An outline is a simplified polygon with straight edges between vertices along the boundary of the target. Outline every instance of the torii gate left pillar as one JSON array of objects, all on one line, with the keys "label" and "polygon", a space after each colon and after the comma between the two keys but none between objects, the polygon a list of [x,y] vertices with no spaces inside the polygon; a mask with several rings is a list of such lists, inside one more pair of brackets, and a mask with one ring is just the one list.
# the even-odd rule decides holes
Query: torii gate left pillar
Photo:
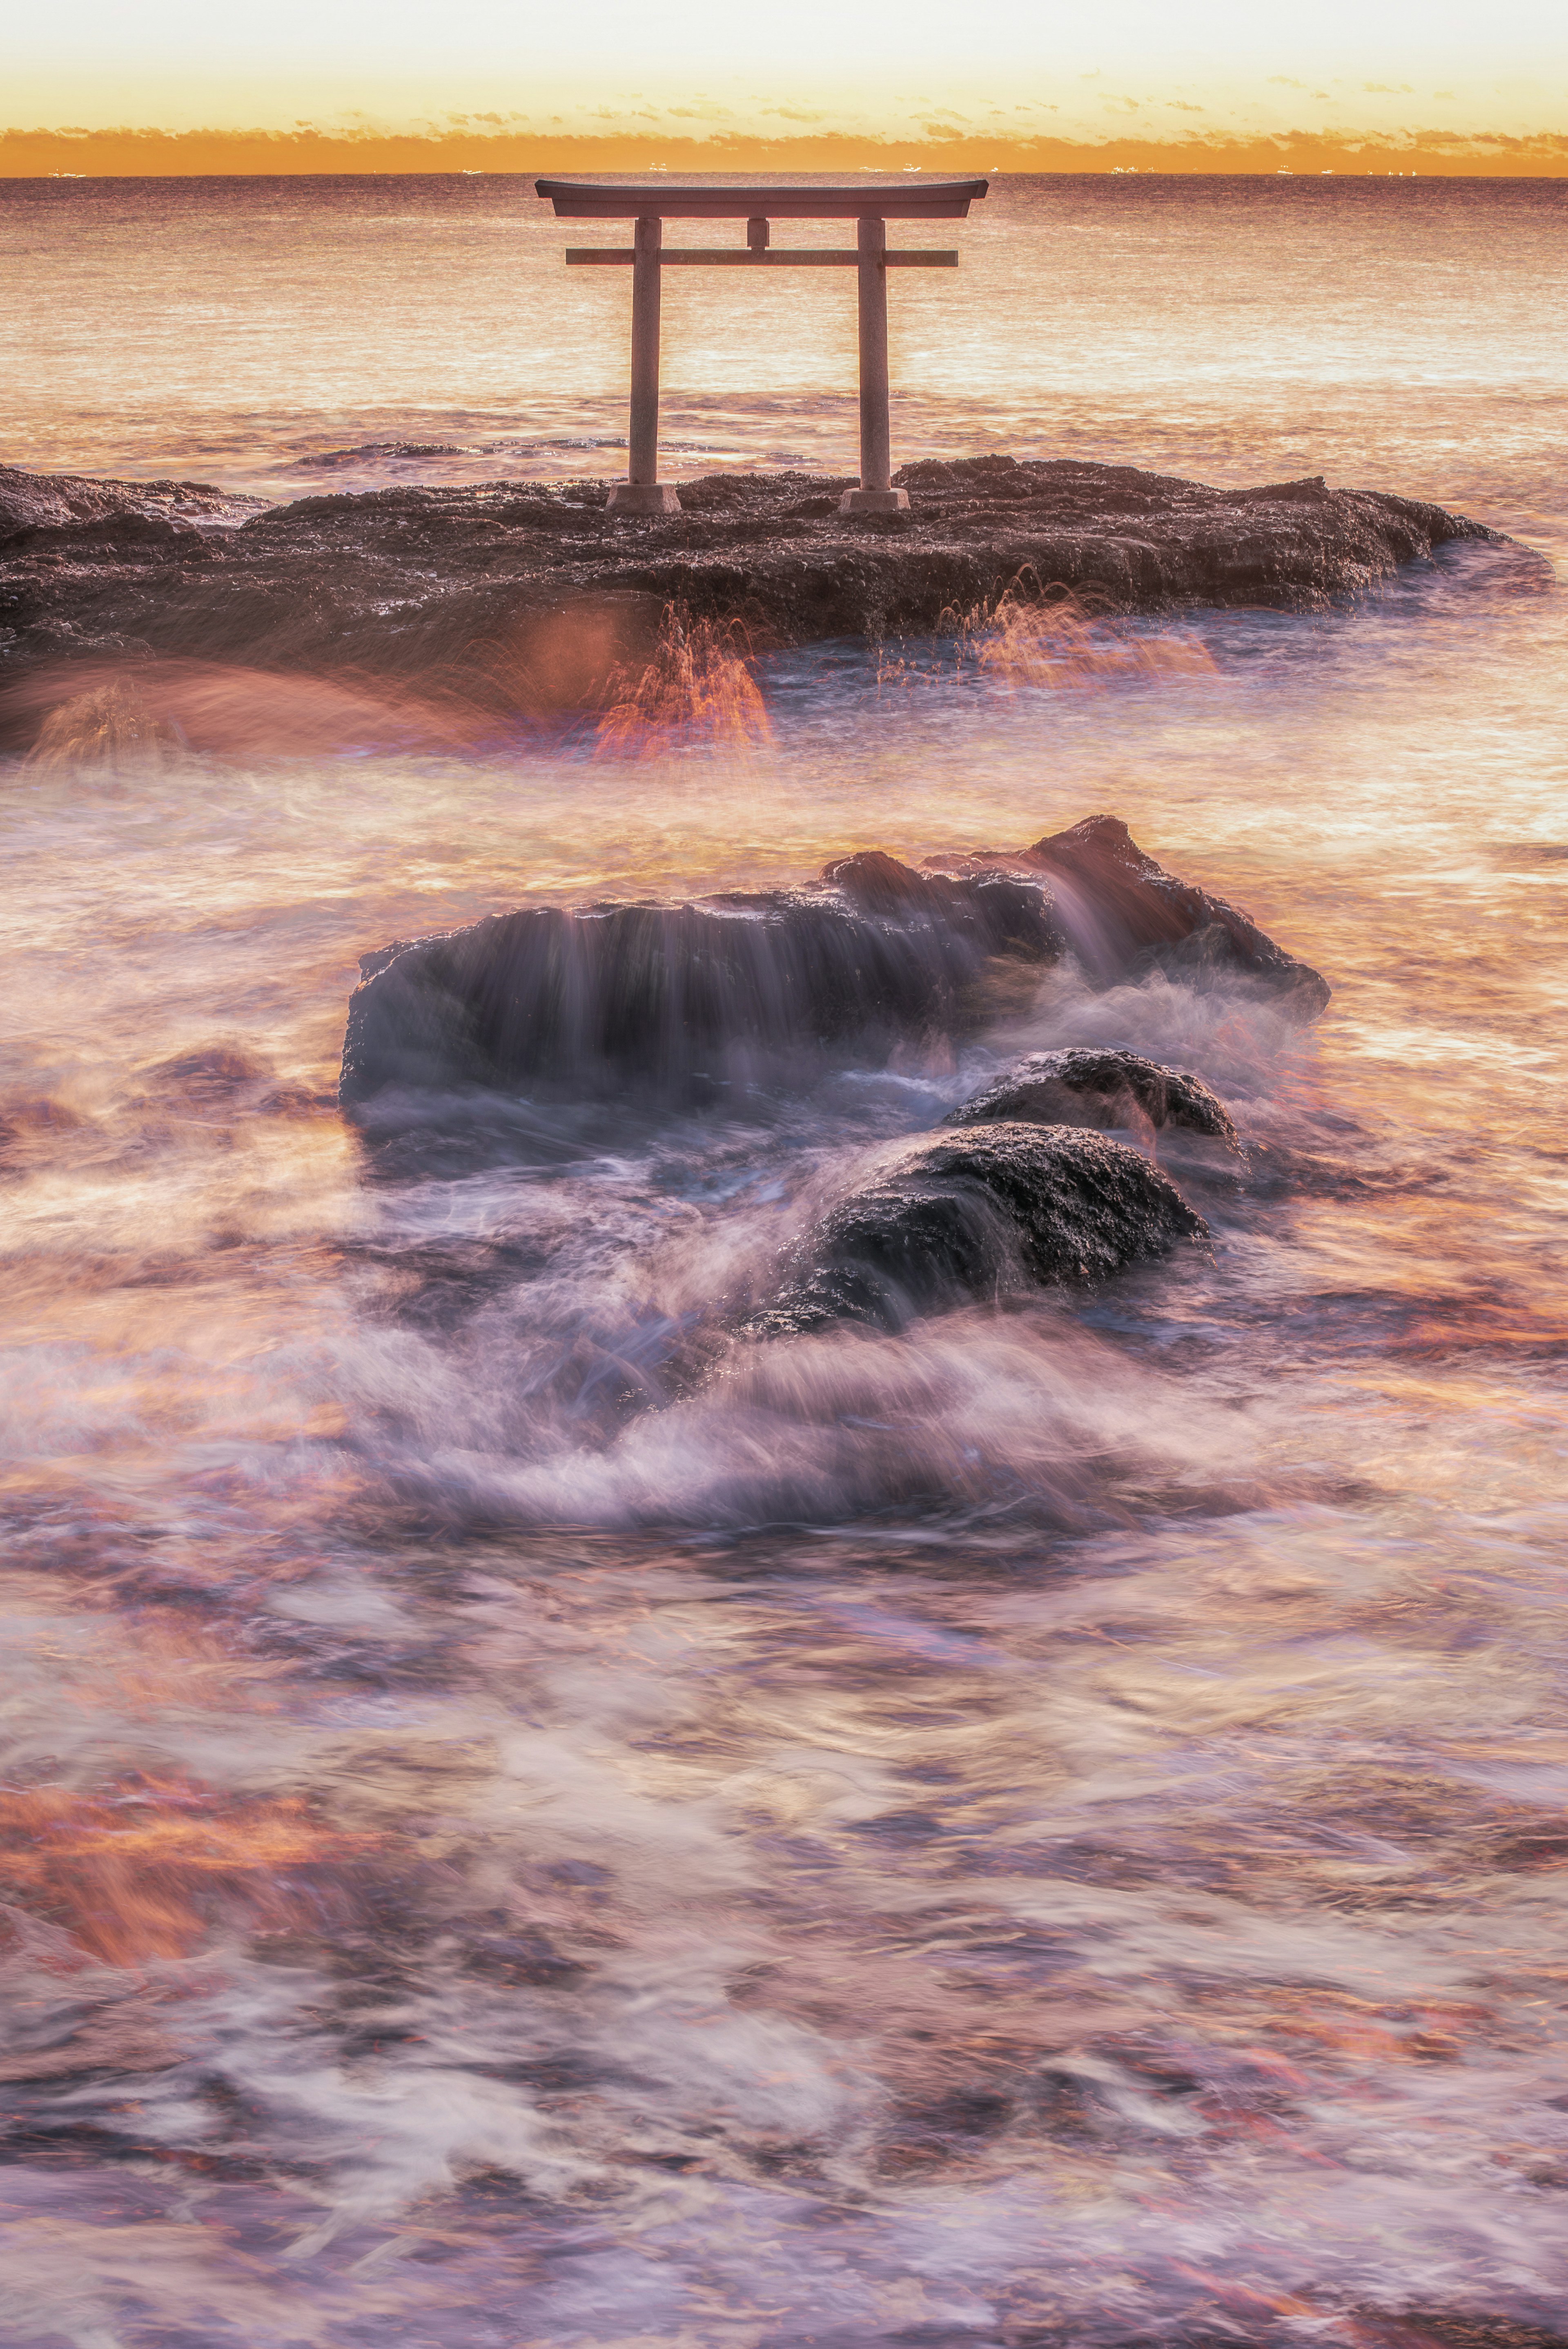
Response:
[{"label": "torii gate left pillar", "polygon": [[[860,481],[840,502],[845,513],[889,512],[908,507],[908,493],[892,486],[886,276],[889,266],[956,266],[957,253],[887,249],[886,218],[965,217],[972,201],[987,193],[986,181],[898,182],[875,188],[834,186],[637,185],[540,180],[535,186],[560,216],[631,218],[634,223],[633,247],[568,249],[568,263],[633,267],[632,368],[627,480],[610,488],[610,509],[633,516],[679,512],[675,487],[657,481],[657,435],[662,273],[666,265],[857,268],[860,363]],[[778,218],[855,218],[856,248],[779,251],[770,243],[771,219]],[[663,220],[669,217],[746,218],[746,248],[664,247]]]},{"label": "torii gate left pillar", "polygon": [[633,512],[679,512],[679,500],[673,486],[657,483],[657,458],[662,279],[662,216],[642,214],[635,219],[633,268],[631,381],[627,482],[612,487],[610,506]]}]

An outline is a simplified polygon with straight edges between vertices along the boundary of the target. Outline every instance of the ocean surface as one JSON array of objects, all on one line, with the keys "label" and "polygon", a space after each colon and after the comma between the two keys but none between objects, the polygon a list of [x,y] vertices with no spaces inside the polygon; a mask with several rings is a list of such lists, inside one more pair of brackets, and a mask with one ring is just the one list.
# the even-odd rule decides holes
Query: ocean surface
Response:
[{"label": "ocean surface", "polygon": [[[5,815],[0,1778],[0,2341],[50,2349],[1429,2349],[1568,2333],[1567,634],[1563,596],[1462,547],[1329,613],[1198,612],[1120,631],[1116,658],[986,663],[943,643],[828,645],[758,662],[761,719],[518,740],[471,756],[139,753],[0,764]],[[892,283],[894,459],[986,450],[1093,457],[1235,484],[1311,474],[1443,502],[1563,560],[1568,550],[1568,182],[1132,178],[1003,181],[953,234],[963,266]],[[515,905],[798,881],[845,851],[1017,846],[1103,809],[1171,869],[1239,902],[1336,990],[1315,1030],[1163,984],[1093,993],[1067,969],[963,1050],[594,1131],[540,1110],[504,1148],[437,1127],[387,1150],[335,1111],[346,1002],[364,951]],[[581,270],[523,180],[3,182],[5,462],[127,477],[195,477],[274,499],[408,481],[618,471],[629,295],[620,274]],[[1006,1299],[884,1336],[778,1340],[684,1398],[662,1376],[678,1338],[758,1278],[826,1195],[1025,1046],[1102,1039],[1200,1072],[1223,1095],[1250,1149],[1244,1170],[1161,1154],[1213,1225],[1214,1247],[1072,1298]],[[666,472],[855,461],[851,279],[708,273],[665,288]]]}]

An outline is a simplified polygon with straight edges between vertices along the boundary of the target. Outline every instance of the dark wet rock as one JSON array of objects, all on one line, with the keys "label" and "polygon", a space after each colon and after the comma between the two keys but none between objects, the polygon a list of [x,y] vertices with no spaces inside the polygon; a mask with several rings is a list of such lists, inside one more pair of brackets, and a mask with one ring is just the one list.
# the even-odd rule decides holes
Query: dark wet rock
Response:
[{"label": "dark wet rock", "polygon": [[164,480],[139,482],[36,473],[0,464],[0,550],[8,554],[31,543],[73,551],[88,543],[87,534],[97,533],[101,543],[131,543],[143,534],[140,525],[163,525],[165,530],[241,522],[265,504],[258,498],[230,493],[210,484]]},{"label": "dark wet rock", "polygon": [[1498,2313],[1425,2305],[1394,2312],[1384,2308],[1357,2309],[1354,2313],[1357,2331],[1367,2349],[1568,2349],[1568,2335],[1555,2324],[1545,2326]]},{"label": "dark wet rock", "polygon": [[1164,1174],[1139,1152],[1103,1134],[1006,1123],[925,1141],[895,1158],[826,1215],[797,1250],[777,1299],[748,1325],[758,1336],[799,1334],[846,1319],[895,1331],[920,1315],[1036,1287],[1089,1283],[1207,1235],[1207,1226]]},{"label": "dark wet rock", "polygon": [[1148,978],[1157,973],[1203,994],[1221,985],[1273,1000],[1293,1019],[1312,1019],[1326,1006],[1332,992],[1321,976],[1274,944],[1244,912],[1165,871],[1133,841],[1123,821],[1097,814],[1061,833],[1047,835],[1021,853],[994,852],[930,860],[934,868],[957,875],[998,872],[1046,881],[1076,958],[1092,982],[1104,987]]},{"label": "dark wet rock", "polygon": [[963,1127],[1004,1121],[1096,1129],[1148,1127],[1159,1132],[1170,1127],[1223,1141],[1232,1150],[1241,1149],[1236,1129],[1220,1099],[1198,1077],[1157,1063],[1127,1049],[1077,1048],[1035,1054],[1019,1061],[952,1112],[944,1123]]},{"label": "dark wet rock", "polygon": [[[1549,576],[1543,562],[1480,524],[1430,505],[1376,492],[1330,490],[1318,479],[1228,492],[1122,466],[994,457],[907,467],[908,513],[846,518],[836,508],[847,479],[795,472],[712,476],[682,485],[680,514],[632,519],[609,513],[599,481],[404,484],[365,493],[322,493],[259,512],[203,484],[106,482],[0,471],[0,626],[14,632],[0,678],[19,660],[15,640],[63,619],[87,637],[129,636],[170,656],[442,685],[493,711],[590,703],[618,663],[649,655],[666,608],[745,626],[758,649],[847,635],[928,632],[990,603],[1024,575],[1108,613],[1163,611],[1189,604],[1310,606],[1367,586],[1456,540],[1491,546]],[[581,640],[568,658],[562,625]]]},{"label": "dark wet rock", "polygon": [[820,875],[822,882],[840,890],[851,905],[864,914],[899,917],[939,915],[953,900],[943,894],[964,885],[920,872],[882,851],[872,850],[830,862]]},{"label": "dark wet rock", "polygon": [[152,649],[141,639],[113,633],[91,634],[66,619],[47,618],[13,634],[0,648],[0,657],[21,667],[93,660],[119,665],[150,658]]},{"label": "dark wet rock", "polygon": [[882,1059],[902,1038],[949,1033],[979,1017],[975,985],[999,957],[1045,964],[1063,951],[1047,895],[1036,884],[994,874],[955,881],[903,868],[899,910],[873,910],[861,883],[881,908],[893,859],[853,859],[831,869],[837,882],[812,891],[733,895],[674,906],[643,904],[519,910],[436,938],[394,946],[365,957],[363,982],[351,999],[340,1095],[346,1105],[365,1102],[389,1085],[706,1095],[789,1073],[791,1064],[841,1045]]},{"label": "dark wet rock", "polygon": [[812,889],[723,896],[674,906],[644,903],[516,910],[438,936],[395,943],[365,955],[346,1033],[340,1099],[357,1107],[389,1088],[711,1097],[750,1084],[792,1081],[836,1052],[875,1063],[905,1041],[925,1042],[974,1030],[994,1007],[1007,978],[1056,963],[1082,937],[1093,947],[1092,974],[1103,985],[1147,975],[1150,942],[1175,950],[1188,936],[1218,928],[1231,960],[1204,967],[1201,982],[1258,990],[1294,1017],[1310,1017],[1327,998],[1327,986],[1222,901],[1176,880],[1142,854],[1118,819],[1099,816],[1057,838],[1075,844],[1068,883],[1032,849],[1009,861],[988,852],[954,871],[913,869],[876,850],[831,863]]},{"label": "dark wet rock", "polygon": [[437,456],[461,456],[471,452],[459,444],[405,441],[394,440],[306,455],[293,461],[285,470],[299,472],[335,470],[380,460],[414,460]]}]

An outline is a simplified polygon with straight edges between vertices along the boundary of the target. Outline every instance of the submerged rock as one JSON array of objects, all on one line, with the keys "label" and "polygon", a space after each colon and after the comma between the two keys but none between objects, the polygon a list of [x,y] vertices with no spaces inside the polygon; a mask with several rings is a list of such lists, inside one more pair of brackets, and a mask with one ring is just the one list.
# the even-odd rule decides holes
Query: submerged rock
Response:
[{"label": "submerged rock", "polygon": [[1217,1139],[1240,1151],[1239,1135],[1222,1102],[1202,1080],[1122,1049],[1076,1048],[1035,1054],[1022,1060],[949,1114],[944,1123],[962,1128],[1004,1121],[1101,1130],[1145,1126],[1158,1132],[1171,1127]]},{"label": "submerged rock", "polygon": [[1116,818],[1098,817],[1057,838],[1081,849],[1074,865],[1049,866],[1032,850],[1011,860],[988,853],[953,871],[918,871],[879,851],[830,863],[814,887],[790,892],[731,895],[674,906],[637,904],[517,910],[434,938],[397,942],[362,958],[363,979],[350,1001],[339,1095],[345,1105],[362,1105],[389,1087],[697,1097],[809,1075],[827,1054],[878,1063],[903,1042],[926,1043],[978,1027],[1005,972],[1051,965],[1087,938],[1099,984],[1147,975],[1150,927],[1161,950],[1213,931],[1225,945],[1199,978],[1262,991],[1293,1017],[1311,1017],[1328,998],[1326,984],[1221,901],[1175,880],[1141,854]]},{"label": "submerged rock", "polygon": [[43,628],[67,621],[81,645],[119,636],[158,655],[395,681],[491,714],[595,705],[616,669],[650,654],[671,605],[699,620],[741,623],[758,649],[854,635],[932,632],[992,605],[1023,576],[1051,584],[1097,613],[1152,612],[1188,604],[1311,606],[1372,584],[1452,541],[1488,545],[1550,577],[1548,565],[1496,532],[1434,506],[1376,492],[1330,490],[1320,478],[1225,491],[1130,467],[995,456],[905,468],[911,511],[884,517],[843,517],[837,506],[848,479],[788,472],[712,476],[682,485],[679,514],[631,520],[607,511],[603,481],[417,485],[310,497],[263,510],[201,484],[108,482],[0,471],[0,678],[42,658]]},{"label": "submerged rock", "polygon": [[993,1124],[921,1143],[879,1170],[871,1180],[831,1209],[800,1245],[776,1300],[748,1324],[753,1335],[795,1335],[847,1319],[894,1331],[920,1315],[1039,1286],[1088,1283],[1207,1235],[1207,1226],[1168,1179],[1138,1151],[1101,1134],[1016,1123]]}]

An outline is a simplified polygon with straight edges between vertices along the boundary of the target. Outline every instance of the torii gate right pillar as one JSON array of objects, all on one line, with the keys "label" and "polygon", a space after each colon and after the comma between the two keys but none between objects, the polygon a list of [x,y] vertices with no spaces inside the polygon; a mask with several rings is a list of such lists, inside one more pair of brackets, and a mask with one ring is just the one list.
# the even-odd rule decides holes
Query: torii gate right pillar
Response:
[{"label": "torii gate right pillar", "polygon": [[857,223],[861,466],[859,488],[843,492],[839,511],[848,513],[877,513],[908,510],[908,492],[892,487],[887,318],[886,231],[883,218],[862,214]]},{"label": "torii gate right pillar", "polygon": [[633,272],[631,386],[627,482],[613,485],[608,495],[609,509],[633,514],[676,513],[681,510],[675,486],[657,482],[657,461],[663,235],[663,218],[649,213],[635,216]]}]

